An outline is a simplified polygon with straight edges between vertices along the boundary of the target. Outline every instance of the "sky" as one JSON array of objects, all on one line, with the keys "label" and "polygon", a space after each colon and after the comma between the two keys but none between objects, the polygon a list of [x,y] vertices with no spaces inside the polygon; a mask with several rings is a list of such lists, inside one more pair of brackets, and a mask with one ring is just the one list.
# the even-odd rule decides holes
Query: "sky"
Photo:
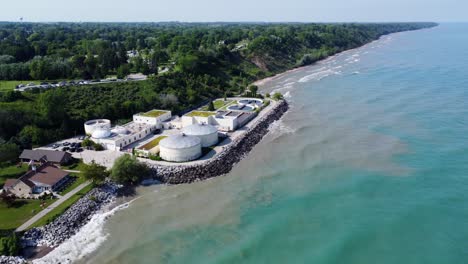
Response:
[{"label": "sky", "polygon": [[383,22],[416,21],[453,22],[468,21],[468,0],[280,0],[158,0],[0,0],[0,21],[18,21],[22,16],[24,21],[39,22],[54,22],[59,21],[82,22],[151,22],[170,21],[193,22],[214,22],[218,21],[235,22]]}]

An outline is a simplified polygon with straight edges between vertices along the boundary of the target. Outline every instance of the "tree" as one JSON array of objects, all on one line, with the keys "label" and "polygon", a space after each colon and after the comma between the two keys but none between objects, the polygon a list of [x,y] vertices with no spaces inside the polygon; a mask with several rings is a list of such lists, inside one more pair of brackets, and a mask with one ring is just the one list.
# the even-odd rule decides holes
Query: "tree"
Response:
[{"label": "tree", "polygon": [[94,160],[90,163],[92,164],[84,165],[84,166],[81,172],[81,173],[85,179],[90,180],[96,185],[100,185],[104,183],[106,178],[109,176],[109,173],[105,167],[94,162]]},{"label": "tree", "polygon": [[270,93],[266,93],[265,96],[266,98],[270,98]]},{"label": "tree", "polygon": [[141,178],[149,175],[150,171],[148,167],[143,163],[137,160],[137,158],[128,154],[125,154],[117,159],[114,164],[111,170],[110,175],[111,179],[116,182],[122,184],[127,183],[134,184],[138,182]]},{"label": "tree", "polygon": [[255,97],[257,96],[258,86],[254,85],[250,85],[252,86],[249,86],[250,96]]},{"label": "tree", "polygon": [[117,70],[117,78],[120,79],[124,79],[128,74],[129,76],[130,70],[128,64],[123,64],[119,66]]},{"label": "tree", "polygon": [[210,101],[208,105],[208,111],[214,111],[215,109],[213,102],[214,101]]},{"label": "tree", "polygon": [[2,140],[0,140],[0,163],[6,162],[9,161],[13,161],[17,159],[20,152],[20,150],[19,146],[13,143],[1,143]]},{"label": "tree", "polygon": [[5,191],[2,191],[0,194],[0,201],[4,204],[9,208],[13,206],[16,200],[16,197],[14,195],[10,194]]}]

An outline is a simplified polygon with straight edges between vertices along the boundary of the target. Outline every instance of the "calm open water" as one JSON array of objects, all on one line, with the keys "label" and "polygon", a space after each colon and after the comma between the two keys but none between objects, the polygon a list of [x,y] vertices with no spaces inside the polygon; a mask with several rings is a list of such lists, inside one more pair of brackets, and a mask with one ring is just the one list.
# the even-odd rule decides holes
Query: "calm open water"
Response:
[{"label": "calm open water", "polygon": [[99,219],[88,225],[88,229],[48,258],[70,259],[85,263],[364,263],[468,263],[468,24],[443,24],[432,29],[394,34],[356,50],[346,52],[315,65],[285,75],[263,85],[262,90],[284,92],[291,104],[291,109],[282,120],[271,127],[271,133],[227,176],[189,185],[145,187],[139,190],[141,195],[126,208],[116,211],[103,227],[99,227]]}]

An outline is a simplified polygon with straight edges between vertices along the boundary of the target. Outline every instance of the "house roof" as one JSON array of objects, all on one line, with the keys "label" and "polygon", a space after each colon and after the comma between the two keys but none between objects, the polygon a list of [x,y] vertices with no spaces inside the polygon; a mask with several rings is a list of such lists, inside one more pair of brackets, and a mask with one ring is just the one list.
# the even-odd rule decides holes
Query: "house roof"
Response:
[{"label": "house roof", "polygon": [[15,186],[17,183],[22,182],[28,186],[28,187],[33,188],[35,184],[28,179],[24,178],[20,178],[18,179],[7,179],[3,187],[4,190],[6,190]]},{"label": "house roof", "polygon": [[31,171],[26,174],[20,178],[21,180],[26,179],[34,184],[38,183],[41,184],[51,186],[55,185],[57,183],[64,178],[70,174],[52,165],[47,164],[40,167],[35,171]]},{"label": "house roof", "polygon": [[18,158],[23,159],[27,159],[37,161],[44,159],[49,162],[57,163],[61,163],[64,159],[66,157],[70,155],[69,153],[62,151],[54,151],[42,149],[31,150],[25,149]]},{"label": "house roof", "polygon": [[17,179],[7,179],[4,184],[3,189],[7,189],[14,186],[14,184],[19,180]]}]

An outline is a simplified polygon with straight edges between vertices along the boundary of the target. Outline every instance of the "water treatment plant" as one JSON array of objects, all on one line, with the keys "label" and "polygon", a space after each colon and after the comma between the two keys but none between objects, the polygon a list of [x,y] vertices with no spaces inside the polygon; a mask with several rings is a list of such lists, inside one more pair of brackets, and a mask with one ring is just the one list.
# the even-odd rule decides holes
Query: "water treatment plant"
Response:
[{"label": "water treatment plant", "polygon": [[270,103],[277,104],[274,100],[269,99],[245,98],[221,98],[210,102],[216,107],[212,110],[207,104],[188,112],[181,116],[172,115],[171,111],[156,109],[143,113],[134,114],[131,121],[124,124],[113,125],[109,119],[95,119],[84,122],[84,129],[87,138],[104,149],[104,153],[91,149],[85,149],[82,153],[74,154],[86,162],[95,161],[109,167],[116,158],[126,153],[134,155],[149,163],[161,164],[173,162],[176,164],[196,161],[202,158],[205,160],[222,152],[224,146],[245,132],[243,128],[263,113],[265,109],[269,109]]}]

